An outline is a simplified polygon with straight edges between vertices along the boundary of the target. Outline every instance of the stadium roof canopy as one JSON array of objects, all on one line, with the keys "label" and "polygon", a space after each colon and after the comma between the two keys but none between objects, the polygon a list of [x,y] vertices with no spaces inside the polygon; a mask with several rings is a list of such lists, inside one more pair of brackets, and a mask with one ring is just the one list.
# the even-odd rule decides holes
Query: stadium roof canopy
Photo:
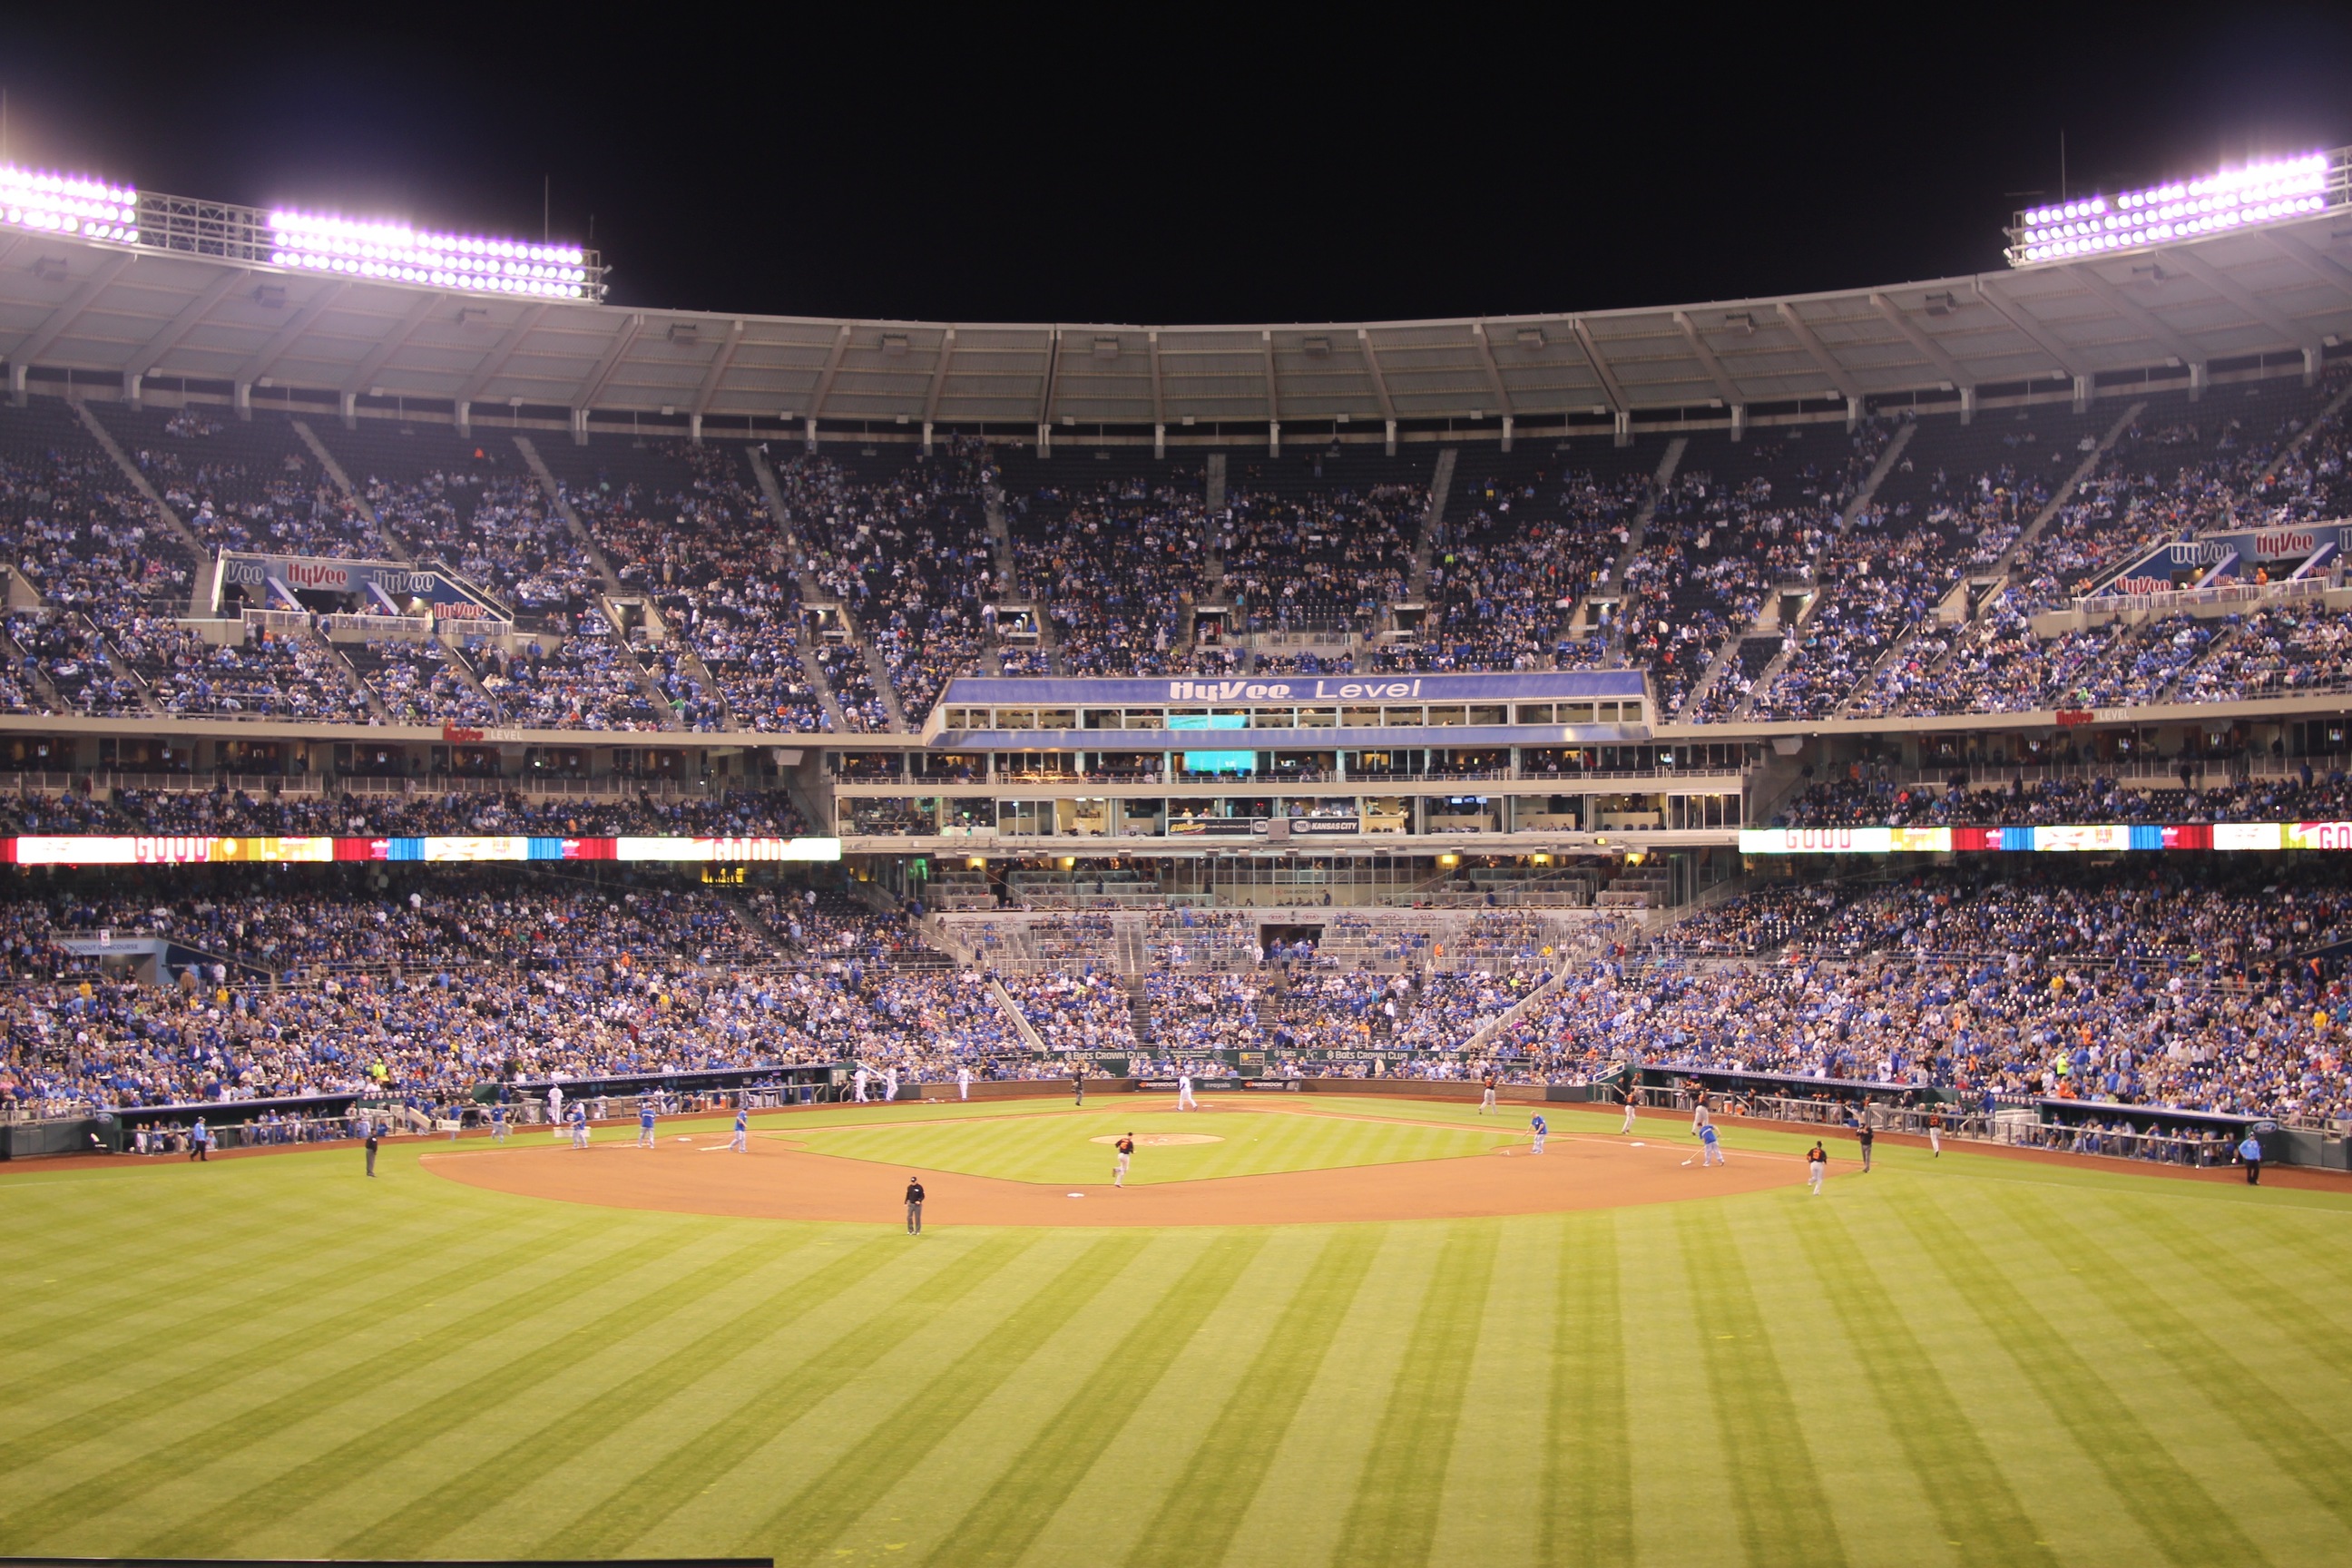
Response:
[{"label": "stadium roof canopy", "polygon": [[650,416],[761,426],[775,422],[1150,427],[1240,424],[1585,418],[1998,389],[2064,379],[2082,390],[2116,374],[2186,367],[2193,382],[2213,364],[2300,352],[2310,368],[2340,339],[2352,342],[2352,228],[2335,214],[2098,259],[1840,292],[1595,312],[1364,323],[1163,327],[848,321],[643,309],[467,293],[17,231],[0,234],[0,342],[15,388],[70,372],[69,383],[113,381],[131,396],[158,379],[368,407],[432,404],[586,421]]}]

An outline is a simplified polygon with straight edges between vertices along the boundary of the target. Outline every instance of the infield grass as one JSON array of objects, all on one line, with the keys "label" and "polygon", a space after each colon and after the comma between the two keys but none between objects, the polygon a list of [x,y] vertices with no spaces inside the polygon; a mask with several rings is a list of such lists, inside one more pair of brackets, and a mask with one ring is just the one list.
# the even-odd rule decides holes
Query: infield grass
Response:
[{"label": "infield grass", "polygon": [[[771,1554],[781,1563],[1263,1564],[1782,1563],[2304,1563],[2339,1560],[2352,1521],[2352,1194],[2247,1189],[1882,1144],[1877,1172],[1739,1197],[1503,1220],[1118,1232],[795,1225],[566,1205],[441,1181],[415,1163],[423,1143],[390,1145],[373,1183],[348,1149],[213,1163],[0,1170],[0,1552],[289,1556]],[[1331,1115],[1188,1117],[1107,1107],[1108,1121],[1192,1131],[1278,1126],[1297,1145],[1241,1152],[1270,1171],[1375,1158],[1430,1158],[1517,1133],[1462,1108],[1366,1100],[1313,1106]],[[1109,1169],[1096,1119],[1041,1101],[1003,1107],[873,1106],[761,1120],[819,1147],[907,1135],[877,1124],[917,1121],[996,1175],[1077,1154],[1095,1181]],[[1730,1152],[1811,1140],[1734,1128]],[[1616,1118],[1562,1114],[1556,1131],[1613,1134]],[[1685,1136],[1653,1118],[1645,1140]]]},{"label": "infield grass", "polygon": [[[1107,1141],[1132,1132],[1139,1142],[1127,1180],[1147,1184],[1477,1155],[1525,1138],[1490,1116],[1484,1127],[1460,1127],[1365,1112],[1354,1115],[1279,1110],[1180,1111],[1142,1110],[1114,1101],[1104,1108],[1013,1118],[929,1118],[909,1123],[783,1131],[809,1152],[1041,1184],[1101,1183],[1111,1175],[1116,1152]],[[1168,1135],[1205,1140],[1198,1143],[1152,1145],[1150,1138]]]}]

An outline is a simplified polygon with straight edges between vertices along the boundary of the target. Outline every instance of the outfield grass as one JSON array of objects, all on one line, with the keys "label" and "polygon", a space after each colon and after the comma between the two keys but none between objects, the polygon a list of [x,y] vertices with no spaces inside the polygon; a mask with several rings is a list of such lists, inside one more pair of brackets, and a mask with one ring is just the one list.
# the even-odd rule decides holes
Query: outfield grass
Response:
[{"label": "outfield grass", "polygon": [[[2193,1184],[2066,1166],[1884,1148],[1876,1173],[1748,1196],[1528,1219],[1213,1231],[975,1230],[803,1226],[607,1210],[507,1196],[436,1179],[395,1145],[371,1183],[347,1150],[214,1163],[0,1172],[0,1552],[410,1556],[756,1552],[786,1563],[1508,1564],[1552,1562],[2294,1564],[2339,1559],[2352,1515],[2352,1196]],[[1469,1110],[1380,1102],[1378,1110],[1475,1132]],[[908,1118],[910,1107],[790,1118],[795,1129]],[[1731,1150],[1806,1141],[1735,1129]],[[1035,1108],[1007,1108],[1006,1124],[1052,1125]]]},{"label": "outfield grass", "polygon": [[1112,1100],[1104,1109],[1013,1118],[931,1119],[907,1124],[793,1131],[792,1137],[810,1152],[1051,1184],[1102,1182],[1110,1176],[1116,1151],[1093,1140],[1128,1133],[1207,1136],[1215,1142],[1139,1147],[1128,1180],[1136,1184],[1475,1155],[1525,1137],[1489,1116],[1484,1127],[1461,1127],[1428,1122],[1402,1126],[1390,1111],[1376,1121],[1327,1112],[1198,1112],[1145,1110]]}]

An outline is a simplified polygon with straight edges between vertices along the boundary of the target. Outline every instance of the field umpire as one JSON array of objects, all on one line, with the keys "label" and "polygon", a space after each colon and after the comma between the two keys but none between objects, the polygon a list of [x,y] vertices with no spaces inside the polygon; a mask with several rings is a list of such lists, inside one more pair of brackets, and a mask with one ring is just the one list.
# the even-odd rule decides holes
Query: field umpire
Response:
[{"label": "field umpire", "polygon": [[910,1235],[920,1235],[922,1230],[922,1209],[925,1199],[925,1192],[919,1176],[910,1175],[905,1194],[907,1232]]}]

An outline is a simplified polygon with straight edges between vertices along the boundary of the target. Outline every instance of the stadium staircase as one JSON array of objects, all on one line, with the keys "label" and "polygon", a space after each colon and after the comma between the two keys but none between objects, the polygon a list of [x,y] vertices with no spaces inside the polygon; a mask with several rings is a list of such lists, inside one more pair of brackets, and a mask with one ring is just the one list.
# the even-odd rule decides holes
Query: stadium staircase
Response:
[{"label": "stadium staircase", "polygon": [[14,637],[13,631],[0,630],[0,650],[4,650],[11,666],[41,697],[46,706],[57,713],[69,713],[75,710],[52,682],[45,668],[32,658]]},{"label": "stadium staircase", "polygon": [[1648,525],[1654,515],[1659,500],[1667,492],[1688,445],[1688,437],[1678,436],[1670,440],[1654,474],[1652,485],[1629,526],[1627,542],[1612,572],[1612,581],[1619,590],[1621,612],[1615,618],[1609,647],[1610,663],[1612,668],[1622,666],[1627,630],[1626,618],[1622,612],[1625,582],[1632,565],[1639,559]]},{"label": "stadium staircase", "polygon": [[[650,599],[635,595],[618,597],[608,591],[596,596],[593,608],[608,623],[620,657],[625,659],[632,680],[660,715],[660,728],[666,731],[681,731],[685,726],[677,717],[668,695],[639,657],[633,635],[641,628],[650,640],[658,623]],[[630,626],[633,617],[638,625]]]},{"label": "stadium staircase", "polygon": [[[792,558],[799,563],[796,578],[803,607],[811,604],[832,602],[807,565],[809,556],[798,539],[780,486],[763,451],[756,446],[746,449],[757,487]],[[803,642],[798,655],[805,677],[835,733],[849,733],[850,725],[814,647]],[[842,616],[845,629],[851,627],[845,607]]]},{"label": "stadium staircase", "polygon": [[11,563],[0,563],[0,576],[5,576],[5,608],[11,611],[22,608],[38,608],[43,603],[43,594]]},{"label": "stadium staircase", "polygon": [[2081,461],[2026,528],[2022,529],[1995,563],[1991,575],[2006,580],[2015,563],[2069,500],[2147,405],[2144,400],[2132,402]]},{"label": "stadium staircase", "polygon": [[2342,390],[2288,442],[2282,447],[2258,475],[2257,484],[2266,482],[2274,477],[2281,467],[2299,451],[2318,429],[2339,416],[2352,398],[2352,382]]},{"label": "stadium staircase", "polygon": [[[211,560],[213,552],[192,532],[102,425],[86,403],[72,399],[69,404],[76,416],[139,494],[146,500],[155,519],[180,542],[193,561],[200,563]],[[191,592],[189,615],[194,616],[205,607],[202,603],[204,574],[199,572]]]},{"label": "stadium staircase", "polygon": [[323,470],[367,524],[383,557],[408,566],[415,564],[413,558],[394,534],[383,525],[381,519],[365,495],[358,489],[346,470],[305,420],[291,420],[292,429],[320,464]]},{"label": "stadium staircase", "polygon": [[1000,982],[992,976],[987,983],[991,994],[1031,1050],[1043,1053],[1048,1048],[1043,1038]]},{"label": "stadium staircase", "polygon": [[1412,569],[1407,590],[1407,598],[1415,603],[1425,602],[1434,548],[1443,528],[1444,514],[1458,458],[1459,447],[1449,446],[1441,448],[1433,471],[1428,501],[1412,559]]},{"label": "stadium staircase", "polygon": [[1465,1051],[1475,1053],[1482,1050],[1494,1039],[1514,1026],[1521,1018],[1531,1015],[1544,1000],[1561,988],[1566,977],[1564,967],[1560,973],[1556,973],[1507,1010],[1487,1021],[1460,1047]]},{"label": "stadium staircase", "polygon": [[625,591],[607,559],[563,493],[562,486],[530,437],[518,434],[511,438],[541,488],[543,493],[597,572],[607,595],[619,596]]},{"label": "stadium staircase", "polygon": [[[1748,718],[1757,697],[1765,693],[1786,667],[1800,641],[1798,634],[1822,608],[1828,595],[1815,591],[1795,621],[1782,627],[1780,652],[1752,677],[1750,693],[1726,720]],[[1863,486],[1841,510],[1835,537],[1843,538],[1870,504],[1887,474],[1891,472],[1918,426],[1906,423],[1895,434]],[[1819,584],[1821,558],[1832,545],[1827,540],[1805,567],[1805,580]],[[1897,637],[1895,646],[1900,647],[1905,638]]]}]

